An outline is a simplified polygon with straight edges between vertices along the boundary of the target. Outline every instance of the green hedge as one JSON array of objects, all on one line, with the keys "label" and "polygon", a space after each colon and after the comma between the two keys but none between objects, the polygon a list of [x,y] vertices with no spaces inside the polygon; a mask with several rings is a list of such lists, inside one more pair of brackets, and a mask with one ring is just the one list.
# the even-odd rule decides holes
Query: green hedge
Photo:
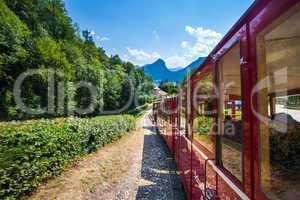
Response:
[{"label": "green hedge", "polygon": [[270,140],[270,155],[272,164],[275,164],[289,170],[299,170],[300,168],[300,127],[294,127],[294,128],[290,130],[283,134],[273,129],[271,129]]},{"label": "green hedge", "polygon": [[59,175],[64,168],[74,162],[75,158],[85,155],[96,150],[106,144],[111,143],[130,131],[135,127],[135,118],[128,115],[120,115],[116,116],[107,116],[92,118],[63,118],[51,120],[32,120],[24,122],[20,122],[0,123],[0,199],[17,199],[35,190],[38,185],[51,177]]}]

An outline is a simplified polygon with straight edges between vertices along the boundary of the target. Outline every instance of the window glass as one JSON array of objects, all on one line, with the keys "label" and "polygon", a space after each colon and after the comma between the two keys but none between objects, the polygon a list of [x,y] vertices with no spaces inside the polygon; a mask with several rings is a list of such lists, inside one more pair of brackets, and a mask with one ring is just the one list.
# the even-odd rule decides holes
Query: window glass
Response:
[{"label": "window glass", "polygon": [[190,121],[191,119],[191,106],[192,108],[191,104],[192,102],[191,96],[192,98],[191,90],[191,86],[189,82],[187,85],[186,96],[185,94],[186,100],[186,136],[190,139],[192,139],[192,129]]},{"label": "window glass", "polygon": [[220,59],[218,67],[219,67],[219,126],[221,133],[221,161],[224,167],[239,180],[242,181],[242,157],[243,145],[242,140],[243,136],[242,123],[242,111],[241,88],[240,58],[240,45],[236,44]]},{"label": "window glass", "polygon": [[181,99],[180,106],[180,131],[181,129],[184,133],[186,129],[186,93],[183,92],[180,96],[180,101]]},{"label": "window glass", "polygon": [[213,112],[212,101],[213,89],[212,74],[208,73],[198,82],[195,90],[194,97],[195,114],[194,123],[193,121],[194,129],[194,138],[203,146],[208,150],[213,153],[214,145],[212,136],[213,130]]},{"label": "window glass", "polygon": [[300,28],[299,23],[300,19],[299,4],[286,13],[262,33],[258,39],[258,77],[259,83],[257,87],[259,96],[258,102],[259,112],[255,114],[260,121],[260,140],[261,178],[261,186],[264,193],[271,199],[300,199],[300,55]]}]

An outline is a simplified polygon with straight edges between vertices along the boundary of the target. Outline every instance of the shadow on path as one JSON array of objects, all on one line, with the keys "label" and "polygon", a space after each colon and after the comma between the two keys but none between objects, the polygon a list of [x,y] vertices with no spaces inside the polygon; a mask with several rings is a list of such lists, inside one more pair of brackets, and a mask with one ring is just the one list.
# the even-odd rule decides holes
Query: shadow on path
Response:
[{"label": "shadow on path", "polygon": [[176,172],[176,165],[164,141],[161,136],[157,134],[155,128],[147,117],[145,117],[144,128],[144,142],[142,164],[141,179],[139,184],[138,191],[136,197],[137,200],[144,199],[149,199],[154,200],[158,199],[163,200],[185,200],[185,194],[179,177]]}]

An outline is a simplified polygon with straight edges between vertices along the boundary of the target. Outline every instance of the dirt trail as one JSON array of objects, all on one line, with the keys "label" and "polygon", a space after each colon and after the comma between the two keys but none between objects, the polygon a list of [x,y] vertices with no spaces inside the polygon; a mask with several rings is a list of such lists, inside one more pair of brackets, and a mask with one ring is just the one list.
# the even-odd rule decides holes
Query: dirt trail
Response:
[{"label": "dirt trail", "polygon": [[62,173],[62,175],[51,180],[46,184],[39,187],[36,193],[32,195],[29,199],[43,200],[44,199],[80,200],[91,199],[103,200],[116,199],[184,199],[180,181],[175,171],[175,165],[161,137],[154,132],[154,129],[147,114],[138,123],[138,127],[134,134],[125,136],[120,140],[101,149],[95,153],[90,155],[78,162],[70,169]]}]

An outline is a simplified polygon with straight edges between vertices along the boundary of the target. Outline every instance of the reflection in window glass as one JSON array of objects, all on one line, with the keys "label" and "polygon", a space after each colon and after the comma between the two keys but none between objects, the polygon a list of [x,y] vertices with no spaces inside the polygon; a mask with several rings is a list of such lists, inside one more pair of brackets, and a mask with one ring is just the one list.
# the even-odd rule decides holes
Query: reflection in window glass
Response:
[{"label": "reflection in window glass", "polygon": [[181,96],[180,94],[180,101],[181,99],[180,108],[180,131],[181,129],[184,133],[186,129],[186,94],[184,93],[183,92]]},{"label": "reflection in window glass", "polygon": [[193,123],[194,125],[194,136],[197,141],[208,150],[213,153],[214,145],[212,135],[211,136],[213,129],[212,96],[213,89],[212,84],[212,75],[213,74],[209,73],[201,79],[198,83],[196,89],[196,93],[193,95],[197,95],[195,101],[196,99],[196,115]]},{"label": "reflection in window glass", "polygon": [[221,132],[222,136],[221,141],[221,147],[222,163],[225,168],[239,180],[242,181],[242,155],[243,149],[242,138],[243,134],[242,127],[242,112],[241,89],[240,59],[240,49],[239,44],[236,44],[225,54],[219,62],[219,92],[220,96],[219,105],[219,125]]},{"label": "reflection in window glass", "polygon": [[258,39],[258,78],[260,81],[267,80],[260,90],[258,91],[259,97],[260,140],[261,172],[261,187],[265,194],[271,199],[300,199],[300,81],[300,28],[299,24],[300,18],[299,5],[282,17],[275,25],[271,25]]}]

